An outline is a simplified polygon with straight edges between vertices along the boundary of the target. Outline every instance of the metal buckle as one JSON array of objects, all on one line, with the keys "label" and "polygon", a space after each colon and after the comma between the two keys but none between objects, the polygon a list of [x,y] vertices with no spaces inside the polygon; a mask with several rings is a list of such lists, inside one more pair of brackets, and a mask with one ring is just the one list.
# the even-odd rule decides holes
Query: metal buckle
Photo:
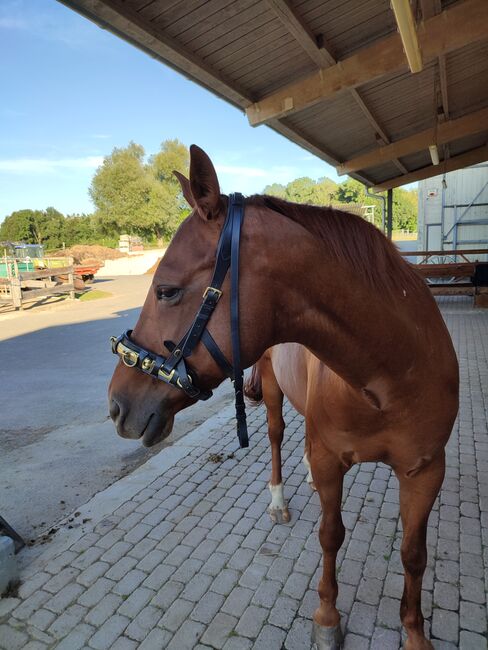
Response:
[{"label": "metal buckle", "polygon": [[[179,388],[181,388],[183,391],[184,389],[184,388],[181,382],[180,378],[178,378],[176,382]],[[189,381],[190,384],[193,384],[192,379],[190,375],[187,375],[187,377]]]},{"label": "metal buckle", "polygon": [[147,371],[145,372],[151,373],[154,367],[155,363],[156,362],[148,357],[147,357],[142,361],[141,366],[142,370]]},{"label": "metal buckle", "polygon": [[169,384],[170,383],[175,373],[175,369],[171,370],[171,372],[170,373],[166,373],[164,370],[160,369],[158,372],[158,375],[162,377],[165,382],[166,380]]},{"label": "metal buckle", "polygon": [[222,294],[222,291],[216,288],[209,286],[205,289],[203,296],[204,300],[211,291],[217,294],[217,301],[219,300]]},{"label": "metal buckle", "polygon": [[133,367],[137,365],[138,360],[139,356],[137,352],[129,350],[126,350],[122,352],[120,356],[123,363],[128,367]]}]

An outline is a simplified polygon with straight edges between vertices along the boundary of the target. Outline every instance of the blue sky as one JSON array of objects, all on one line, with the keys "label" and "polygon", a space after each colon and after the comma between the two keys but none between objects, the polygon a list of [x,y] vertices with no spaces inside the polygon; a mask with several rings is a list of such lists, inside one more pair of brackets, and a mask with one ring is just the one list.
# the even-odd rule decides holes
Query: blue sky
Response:
[{"label": "blue sky", "polygon": [[264,126],[252,129],[243,114],[210,93],[54,0],[0,0],[0,74],[2,93],[0,105],[0,221],[14,210],[25,208],[43,209],[51,205],[64,213],[91,212],[93,208],[88,195],[88,188],[95,169],[113,148],[127,145],[130,140],[142,144],[148,154],[156,152],[164,139],[177,138],[187,145],[197,143],[209,153],[217,168],[223,191],[261,192],[266,184],[273,182],[286,183],[299,176],[338,178],[333,168]]}]

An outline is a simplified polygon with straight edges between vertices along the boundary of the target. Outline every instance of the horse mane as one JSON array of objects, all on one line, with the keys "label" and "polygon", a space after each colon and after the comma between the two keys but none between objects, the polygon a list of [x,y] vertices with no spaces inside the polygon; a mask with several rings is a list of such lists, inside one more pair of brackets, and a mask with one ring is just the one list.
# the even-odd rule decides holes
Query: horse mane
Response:
[{"label": "horse mane", "polygon": [[246,204],[270,209],[283,215],[297,223],[316,236],[326,245],[327,249],[339,262],[355,269],[356,273],[366,279],[373,288],[391,293],[407,289],[411,291],[419,288],[423,282],[412,266],[401,256],[393,243],[376,227],[362,218],[349,212],[330,207],[323,207],[293,203],[276,197],[265,195],[254,195],[246,199]]}]

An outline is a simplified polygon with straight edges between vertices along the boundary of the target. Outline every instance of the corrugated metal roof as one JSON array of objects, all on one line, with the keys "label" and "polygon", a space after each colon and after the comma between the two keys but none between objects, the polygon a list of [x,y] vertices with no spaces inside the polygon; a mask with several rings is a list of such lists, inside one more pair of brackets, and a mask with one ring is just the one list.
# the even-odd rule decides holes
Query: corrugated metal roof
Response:
[{"label": "corrugated metal roof", "polygon": [[[348,74],[353,75],[366,57],[367,48],[391,44],[398,49],[397,28],[389,0],[60,0],[81,13],[150,53],[244,110],[266,98],[274,100],[274,93],[301,81],[300,88],[323,82],[306,81],[320,69],[325,71],[338,60],[338,79],[349,57],[355,57]],[[277,109],[268,121],[269,125],[333,164],[347,161],[381,146],[413,135],[434,125],[437,120],[461,117],[488,105],[488,2],[480,0],[444,0],[439,4],[446,16],[456,14],[455,26],[434,16],[418,26],[419,37],[435,23],[432,39],[439,40],[440,56],[429,54],[420,73],[410,74],[406,61],[388,71],[389,48],[379,56],[376,70],[374,59],[367,62],[367,73],[358,86],[348,80],[317,99],[297,108],[292,89],[276,100]],[[430,165],[427,146],[416,153],[354,172],[353,176],[376,185]],[[485,144],[488,139],[488,124],[484,130],[478,124],[475,134],[453,142],[448,149],[451,157]],[[424,0],[419,0],[417,14],[421,20]],[[460,43],[457,50],[449,46],[453,39]],[[430,35],[423,45],[428,50],[431,45]]]}]

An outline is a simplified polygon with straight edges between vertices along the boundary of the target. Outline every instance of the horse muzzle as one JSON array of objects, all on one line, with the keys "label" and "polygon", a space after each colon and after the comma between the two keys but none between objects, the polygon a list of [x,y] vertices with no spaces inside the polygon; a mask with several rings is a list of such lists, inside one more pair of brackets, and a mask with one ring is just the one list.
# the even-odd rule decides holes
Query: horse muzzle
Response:
[{"label": "horse muzzle", "polygon": [[121,397],[114,395],[110,397],[109,410],[110,415],[115,425],[118,435],[127,439],[141,439],[144,446],[149,447],[153,446],[168,437],[172,431],[174,420],[174,416],[166,413],[163,408],[159,408],[152,412],[146,412],[138,413],[131,409]]}]

